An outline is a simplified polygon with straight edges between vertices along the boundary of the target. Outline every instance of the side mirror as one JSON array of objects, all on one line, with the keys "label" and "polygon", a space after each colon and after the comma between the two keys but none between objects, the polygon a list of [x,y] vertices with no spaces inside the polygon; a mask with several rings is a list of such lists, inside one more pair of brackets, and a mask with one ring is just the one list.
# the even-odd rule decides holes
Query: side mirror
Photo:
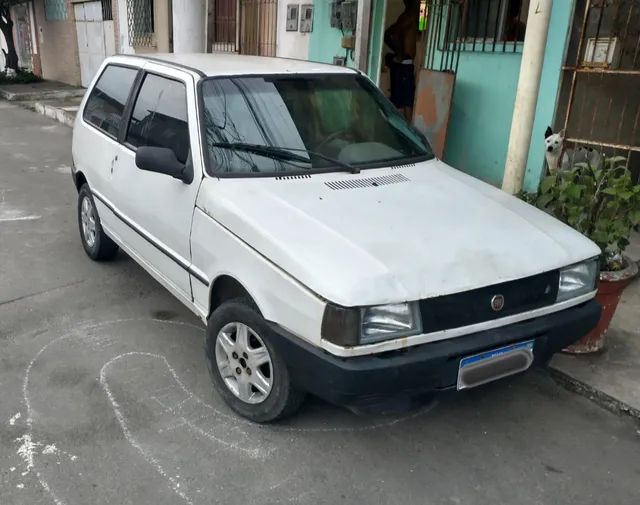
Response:
[{"label": "side mirror", "polygon": [[137,148],[135,159],[136,165],[139,169],[168,175],[189,184],[193,179],[193,170],[189,167],[177,160],[174,152],[170,148],[142,146]]}]

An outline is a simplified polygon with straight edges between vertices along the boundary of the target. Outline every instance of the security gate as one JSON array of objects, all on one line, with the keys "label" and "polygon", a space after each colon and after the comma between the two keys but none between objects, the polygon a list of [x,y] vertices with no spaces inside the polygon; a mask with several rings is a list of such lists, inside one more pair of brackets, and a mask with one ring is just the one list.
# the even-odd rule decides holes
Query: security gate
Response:
[{"label": "security gate", "polygon": [[208,40],[207,47],[209,51],[238,52],[242,54],[268,56],[276,56],[277,0],[210,0],[208,11]]},{"label": "security gate", "polygon": [[640,0],[577,0],[567,53],[555,126],[557,130],[565,128],[566,142],[591,146],[608,155],[621,155],[627,157],[627,164],[636,179],[640,181],[640,23]]}]

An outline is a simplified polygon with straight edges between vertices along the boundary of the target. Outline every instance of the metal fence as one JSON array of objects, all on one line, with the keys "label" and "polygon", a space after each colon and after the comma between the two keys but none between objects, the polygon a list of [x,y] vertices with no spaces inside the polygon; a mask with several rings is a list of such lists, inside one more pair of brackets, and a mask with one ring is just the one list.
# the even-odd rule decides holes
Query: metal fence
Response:
[{"label": "metal fence", "polygon": [[640,180],[640,0],[578,0],[568,46],[555,128],[566,130],[565,142],[592,146],[610,155],[624,155],[627,159],[627,164]]},{"label": "metal fence", "polygon": [[129,40],[130,46],[152,46],[154,43],[154,9],[153,0],[126,0],[127,4],[127,17]]}]

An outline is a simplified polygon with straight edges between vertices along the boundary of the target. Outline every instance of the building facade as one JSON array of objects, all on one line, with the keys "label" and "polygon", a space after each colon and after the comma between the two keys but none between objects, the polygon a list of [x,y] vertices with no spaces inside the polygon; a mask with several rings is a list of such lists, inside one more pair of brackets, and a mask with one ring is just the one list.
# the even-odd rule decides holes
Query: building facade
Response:
[{"label": "building facade", "polygon": [[[21,64],[45,78],[87,87],[105,56],[116,53],[133,54],[216,51],[305,59],[354,67],[367,74],[388,96],[392,73],[387,60],[392,49],[385,43],[385,31],[396,22],[412,0],[175,0],[31,0],[18,7],[16,28]],[[418,28],[413,59],[416,82],[412,113],[413,122],[429,136],[437,154],[452,166],[497,186],[502,184],[512,123],[520,119],[513,116],[531,0],[415,0]],[[544,131],[551,125],[556,132],[566,128],[567,146],[583,144],[608,154],[626,155],[629,168],[640,178],[640,33],[640,7],[635,0],[548,0],[550,12],[532,131],[526,158],[524,189],[534,192],[545,172]]]}]

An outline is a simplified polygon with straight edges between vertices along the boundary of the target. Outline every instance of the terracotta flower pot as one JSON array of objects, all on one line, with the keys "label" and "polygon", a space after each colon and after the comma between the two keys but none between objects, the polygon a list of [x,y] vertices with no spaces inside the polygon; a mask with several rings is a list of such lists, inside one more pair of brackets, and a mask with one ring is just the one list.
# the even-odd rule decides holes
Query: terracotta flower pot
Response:
[{"label": "terracotta flower pot", "polygon": [[628,265],[624,270],[616,271],[601,271],[596,299],[602,306],[602,314],[597,326],[586,335],[572,345],[564,349],[563,352],[574,354],[580,354],[595,353],[603,350],[605,346],[606,334],[623,292],[626,287],[638,273],[638,265],[632,260],[625,258]]}]

